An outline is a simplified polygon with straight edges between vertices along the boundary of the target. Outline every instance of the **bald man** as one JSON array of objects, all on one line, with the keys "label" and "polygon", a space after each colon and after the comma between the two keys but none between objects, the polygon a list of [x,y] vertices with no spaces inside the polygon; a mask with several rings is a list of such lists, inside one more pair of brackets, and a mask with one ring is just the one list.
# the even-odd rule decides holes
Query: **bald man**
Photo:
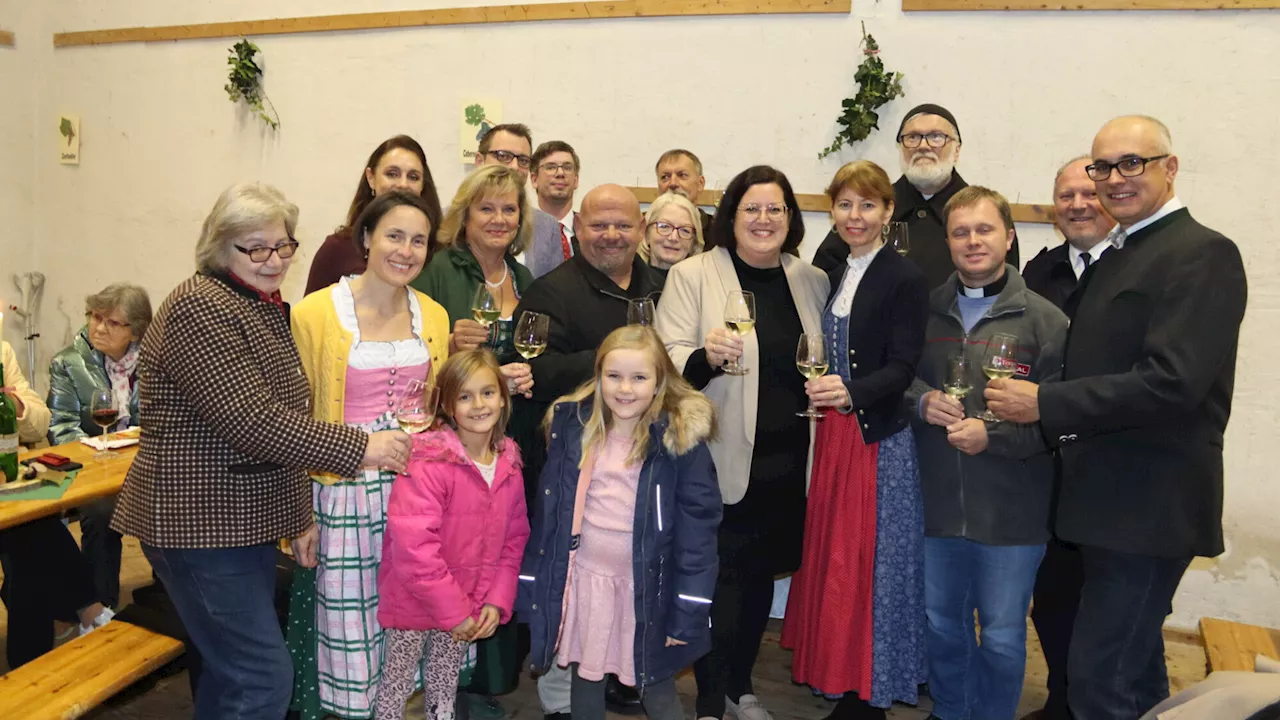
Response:
[{"label": "bald man", "polygon": [[1071,303],[1075,310],[1067,339],[1062,381],[1041,385],[1015,380],[991,380],[985,392],[989,408],[1001,419],[1040,423],[1044,436],[1061,450],[1062,476],[1055,530],[1060,539],[1080,546],[1084,576],[1080,604],[1071,638],[1067,674],[1068,705],[1075,720],[1133,720],[1169,696],[1161,630],[1181,578],[1193,557],[1222,554],[1223,436],[1230,413],[1240,324],[1246,308],[1246,277],[1239,250],[1231,240],[1197,222],[1176,196],[1174,185],[1179,165],[1167,127],[1153,118],[1127,115],[1108,122],[1095,137],[1088,172],[1103,206],[1119,225],[1108,239],[1115,246],[1087,270]]}]

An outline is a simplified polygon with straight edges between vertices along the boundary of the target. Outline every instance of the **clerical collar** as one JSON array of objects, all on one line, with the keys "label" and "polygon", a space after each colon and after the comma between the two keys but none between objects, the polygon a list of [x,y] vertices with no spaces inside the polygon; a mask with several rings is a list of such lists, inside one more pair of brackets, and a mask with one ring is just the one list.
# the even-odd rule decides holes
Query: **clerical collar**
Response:
[{"label": "clerical collar", "polygon": [[957,278],[958,289],[960,294],[970,298],[977,298],[997,296],[1002,292],[1006,285],[1008,280],[1009,274],[1006,272],[998,279],[983,287],[977,288],[971,288],[966,286],[962,281]]}]

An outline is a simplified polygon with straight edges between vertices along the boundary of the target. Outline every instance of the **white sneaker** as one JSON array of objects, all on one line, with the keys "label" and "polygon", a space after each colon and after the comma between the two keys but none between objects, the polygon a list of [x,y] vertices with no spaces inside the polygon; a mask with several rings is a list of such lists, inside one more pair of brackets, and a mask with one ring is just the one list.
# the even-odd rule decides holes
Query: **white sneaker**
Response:
[{"label": "white sneaker", "polygon": [[114,617],[114,612],[109,608],[106,607],[93,619],[92,624],[87,626],[80,624],[77,636],[81,637],[106,624]]},{"label": "white sneaker", "polygon": [[773,720],[772,716],[755,695],[751,694],[743,694],[737,703],[726,697],[726,706],[729,713],[738,720]]}]

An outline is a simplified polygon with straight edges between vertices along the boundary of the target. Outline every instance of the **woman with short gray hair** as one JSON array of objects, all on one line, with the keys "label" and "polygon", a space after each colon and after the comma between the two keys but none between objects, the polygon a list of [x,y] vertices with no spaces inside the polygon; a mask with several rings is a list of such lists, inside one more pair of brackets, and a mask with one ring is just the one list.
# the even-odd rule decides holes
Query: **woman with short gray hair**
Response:
[{"label": "woman with short gray hair", "polygon": [[409,437],[399,430],[374,432],[313,419],[308,384],[279,291],[296,250],[297,208],[272,186],[241,183],[224,191],[205,221],[196,249],[198,272],[180,284],[160,306],[140,345],[139,404],[147,425],[118,502],[112,529],[138,537],[144,554],[164,586],[203,662],[195,703],[195,717],[284,717],[289,704],[294,672],[274,608],[277,541],[290,537],[299,564],[315,566],[316,545],[298,539],[310,536],[313,519],[309,469],[351,477],[361,466],[403,471],[411,448]]}]

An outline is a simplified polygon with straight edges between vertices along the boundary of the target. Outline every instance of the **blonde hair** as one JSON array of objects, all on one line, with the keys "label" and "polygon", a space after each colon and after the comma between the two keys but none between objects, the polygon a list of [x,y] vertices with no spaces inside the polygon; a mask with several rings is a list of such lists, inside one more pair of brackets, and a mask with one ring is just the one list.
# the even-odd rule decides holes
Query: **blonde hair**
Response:
[{"label": "blonde hair", "polygon": [[438,239],[441,248],[457,246],[470,250],[465,234],[471,205],[485,196],[512,193],[516,195],[520,218],[517,233],[507,251],[510,256],[518,255],[526,249],[532,232],[533,218],[524,189],[524,181],[516,171],[501,165],[486,165],[478,168],[469,174],[460,185],[442,221]]},{"label": "blonde hair", "polygon": [[969,208],[977,205],[984,200],[991,202],[996,209],[1004,225],[1004,230],[1007,232],[1015,227],[1010,205],[1005,197],[1000,193],[984,186],[970,185],[955,193],[945,204],[942,212],[944,224],[948,222],[951,213],[956,209]]},{"label": "blonde hair", "polygon": [[[563,402],[581,403],[591,398],[591,414],[584,422],[581,450],[584,463],[592,450],[604,444],[613,415],[602,397],[601,377],[604,360],[612,351],[625,349],[646,351],[655,365],[655,396],[634,429],[632,450],[627,459],[628,464],[641,462],[645,456],[650,438],[650,427],[663,413],[678,414],[681,403],[686,399],[699,393],[682,376],[672,363],[661,339],[651,327],[630,324],[615,330],[606,337],[597,352],[594,367],[594,376],[572,393],[557,399],[556,403]],[[544,421],[545,428],[549,431],[555,404],[553,404]],[[679,424],[674,424],[678,433],[685,433],[689,430]],[[681,437],[679,445],[689,444],[687,438]],[[715,433],[713,420],[711,435]]]},{"label": "blonde hair", "polygon": [[232,186],[223,191],[205,220],[195,250],[195,257],[198,271],[207,273],[225,270],[229,264],[233,244],[249,234],[277,221],[283,222],[289,238],[294,238],[299,212],[297,206],[287,200],[281,191],[270,185],[259,183],[240,183]]},{"label": "blonde hair", "polygon": [[503,378],[499,364],[493,353],[485,348],[455,353],[449,357],[436,375],[436,385],[439,389],[439,402],[436,416],[457,432],[456,414],[457,398],[466,382],[477,372],[486,369],[493,373],[499,387],[503,402],[503,407],[495,424],[490,432],[490,448],[499,453],[512,412],[512,402],[509,390]]},{"label": "blonde hair", "polygon": [[645,215],[646,228],[638,248],[638,253],[647,264],[650,258],[650,249],[648,235],[658,214],[669,205],[674,205],[684,210],[690,215],[690,219],[694,229],[694,234],[687,257],[700,253],[704,246],[704,240],[701,220],[698,210],[690,200],[682,195],[672,191],[668,191],[655,198]]}]

